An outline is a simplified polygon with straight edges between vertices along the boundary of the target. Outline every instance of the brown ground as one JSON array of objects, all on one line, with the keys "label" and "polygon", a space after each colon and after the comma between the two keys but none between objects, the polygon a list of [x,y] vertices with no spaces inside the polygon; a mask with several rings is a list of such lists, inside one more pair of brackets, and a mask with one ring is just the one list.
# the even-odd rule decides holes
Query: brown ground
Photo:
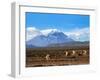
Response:
[{"label": "brown ground", "polygon": [[[89,47],[75,47],[71,48],[63,47],[61,48],[42,48],[30,49],[26,49],[26,67],[34,67],[49,66],[57,66],[70,65],[74,65],[85,64],[89,64]],[[83,53],[83,50],[86,50],[87,51],[87,55],[83,55],[79,53]],[[45,59],[47,58],[45,58],[47,54],[51,55],[48,57],[51,59],[47,60]],[[76,52],[76,53],[73,57],[72,54],[72,50],[75,50]],[[68,56],[65,56],[66,51],[68,51]]]}]

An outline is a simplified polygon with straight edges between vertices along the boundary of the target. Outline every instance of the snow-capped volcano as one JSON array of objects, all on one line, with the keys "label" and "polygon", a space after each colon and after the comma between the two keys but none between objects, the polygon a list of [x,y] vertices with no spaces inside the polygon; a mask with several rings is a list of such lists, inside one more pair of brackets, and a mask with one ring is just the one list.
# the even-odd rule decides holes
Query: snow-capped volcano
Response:
[{"label": "snow-capped volcano", "polygon": [[49,29],[39,30],[33,27],[30,27],[26,29],[27,34],[26,41],[28,41],[37,36],[41,35],[48,36],[49,33],[61,32],[59,30],[55,29]]},{"label": "snow-capped volcano", "polygon": [[[37,32],[37,29],[36,32],[35,32],[32,34],[33,35],[31,39],[26,41],[26,43],[27,45],[36,46],[36,47],[45,47],[51,44],[57,44],[58,43],[59,44],[59,43],[66,43],[66,42],[70,42],[74,40],[70,38],[62,32],[56,29],[47,29],[47,30],[42,30],[42,31]],[[34,35],[36,35],[34,36]],[[36,34],[35,34],[36,33]]]}]

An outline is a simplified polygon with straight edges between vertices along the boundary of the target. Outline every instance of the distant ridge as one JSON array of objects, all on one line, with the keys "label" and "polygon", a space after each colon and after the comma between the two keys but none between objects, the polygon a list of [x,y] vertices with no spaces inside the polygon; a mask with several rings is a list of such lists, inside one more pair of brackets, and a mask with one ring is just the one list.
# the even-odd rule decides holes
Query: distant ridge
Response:
[{"label": "distant ridge", "polygon": [[89,41],[79,42],[81,41],[73,41],[71,42],[62,43],[60,44],[61,43],[57,44],[51,44],[47,46],[49,47],[80,47],[89,46]]}]

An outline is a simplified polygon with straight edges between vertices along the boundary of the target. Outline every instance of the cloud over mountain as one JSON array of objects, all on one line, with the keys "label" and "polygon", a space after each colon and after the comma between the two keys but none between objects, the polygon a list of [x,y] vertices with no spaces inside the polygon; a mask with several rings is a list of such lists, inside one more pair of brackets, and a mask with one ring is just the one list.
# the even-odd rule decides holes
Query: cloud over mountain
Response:
[{"label": "cloud over mountain", "polygon": [[[74,29],[71,31],[63,32],[65,35],[72,39],[76,41],[89,41],[90,31],[89,33],[89,28],[83,28],[81,29]],[[49,33],[60,32],[62,32],[60,30],[56,29],[49,29],[39,30],[34,27],[29,27],[27,28],[26,29],[26,33],[27,37],[26,35],[26,41],[28,41],[37,36],[44,35],[44,36],[48,36]]]},{"label": "cloud over mountain", "polygon": [[34,27],[28,27],[27,29],[26,27],[26,32],[27,38],[26,36],[26,41],[30,40],[35,37],[41,35],[48,36],[48,34],[52,32],[52,33],[55,32],[61,32],[59,30],[55,29],[49,29],[39,30]]},{"label": "cloud over mountain", "polygon": [[[52,29],[42,30],[40,31],[35,28],[31,29],[31,28],[27,30],[29,30],[31,31],[27,33],[28,35],[26,36],[30,35],[31,37],[32,38],[28,37],[27,36],[26,44],[29,45],[39,47],[43,47],[47,46],[51,44],[59,44],[69,42],[75,41],[69,37],[62,32],[56,29]],[[29,35],[29,33],[30,33],[30,34]]]},{"label": "cloud over mountain", "polygon": [[66,36],[67,34],[68,36],[76,41],[89,41],[90,35],[90,33],[89,28],[83,28],[81,29],[75,29],[71,31],[67,32],[65,32]]},{"label": "cloud over mountain", "polygon": [[26,41],[30,40],[35,37],[42,34],[40,31],[41,30],[39,30],[34,27],[30,27],[26,28]]}]

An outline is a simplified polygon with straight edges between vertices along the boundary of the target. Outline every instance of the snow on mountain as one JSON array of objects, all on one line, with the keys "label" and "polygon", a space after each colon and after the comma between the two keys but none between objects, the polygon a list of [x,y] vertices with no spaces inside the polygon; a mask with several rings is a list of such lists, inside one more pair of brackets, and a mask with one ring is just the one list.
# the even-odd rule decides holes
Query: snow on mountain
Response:
[{"label": "snow on mountain", "polygon": [[49,33],[60,32],[59,30],[55,29],[49,29],[39,30],[34,27],[28,27],[27,29],[26,27],[26,32],[27,38],[26,36],[26,41],[28,41],[37,36],[41,35],[48,36]]},{"label": "snow on mountain", "polygon": [[87,28],[79,29],[68,32],[61,32],[60,30],[54,29],[49,29],[39,30],[33,27],[28,27],[26,30],[27,34],[26,39],[27,37],[26,42],[27,46],[32,47],[32,46],[35,47],[35,46],[38,47],[43,47],[47,46],[51,44],[60,44],[68,42],[79,41],[85,41],[83,40],[88,41],[89,41],[89,28]]},{"label": "snow on mountain", "polygon": [[46,30],[41,30],[42,34],[46,36],[48,36],[49,33],[60,32],[59,30],[55,29],[44,29]]},{"label": "snow on mountain", "polygon": [[32,38],[25,43],[28,45],[32,45],[38,47],[43,47],[47,46],[51,44],[60,43],[70,42],[74,40],[70,38],[62,32],[58,31],[60,30],[54,29],[46,29],[48,30],[43,30],[38,32],[40,34],[36,35],[37,33],[37,32],[36,30],[36,34],[32,34],[35,35],[34,37],[32,36]]},{"label": "snow on mountain", "polygon": [[52,32],[51,33],[50,32],[48,36],[50,39],[49,41],[51,44],[56,43],[63,43],[72,41],[74,41],[62,32]]}]

